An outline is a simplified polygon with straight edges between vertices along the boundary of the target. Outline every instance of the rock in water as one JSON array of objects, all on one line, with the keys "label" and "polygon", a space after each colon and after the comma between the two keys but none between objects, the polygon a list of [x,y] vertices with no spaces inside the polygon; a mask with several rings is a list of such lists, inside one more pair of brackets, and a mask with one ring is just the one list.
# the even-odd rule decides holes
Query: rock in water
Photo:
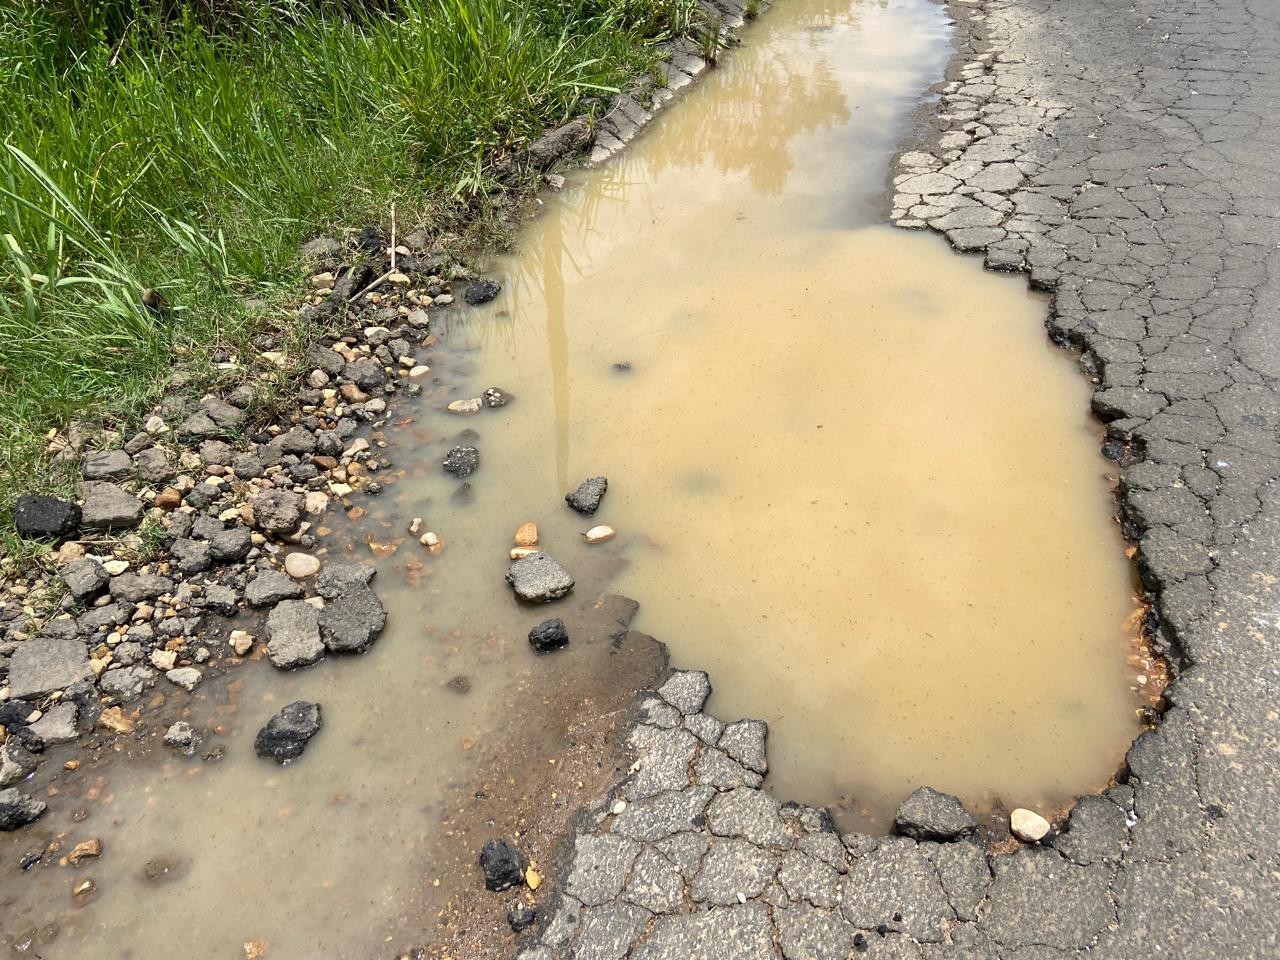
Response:
[{"label": "rock in water", "polygon": [[583,534],[585,541],[590,544],[596,544],[605,542],[612,539],[616,534],[616,530],[608,525],[598,525],[591,528]]},{"label": "rock in water", "polygon": [[496,839],[485,843],[479,856],[479,863],[483,872],[487,889],[496,892],[503,891],[523,883],[525,867],[525,860],[523,854],[504,840]]},{"label": "rock in water", "polygon": [[308,741],[322,728],[321,708],[318,704],[306,701],[297,701],[284,707],[268,721],[255,737],[255,750],[258,756],[284,764],[302,755]]},{"label": "rock in water", "polygon": [[895,828],[899,834],[921,841],[949,841],[974,832],[978,822],[964,807],[959,799],[925,786],[916,789],[899,808],[895,820]]},{"label": "rock in water", "polygon": [[528,635],[529,642],[538,653],[543,653],[555,650],[566,646],[569,641],[566,626],[561,618],[553,618],[542,622],[533,628]]},{"label": "rock in water", "polygon": [[564,596],[574,587],[575,581],[559,563],[545,553],[535,553],[514,562],[509,569],[506,578],[520,598],[533,602],[546,603]]},{"label": "rock in water", "polygon": [[1016,808],[1010,815],[1010,830],[1019,839],[1028,843],[1037,843],[1048,834],[1051,826],[1047,820],[1035,812],[1024,808]]},{"label": "rock in water", "polygon": [[486,406],[495,409],[506,405],[511,399],[511,395],[500,388],[494,387],[489,387],[483,393],[483,399]]},{"label": "rock in water", "polygon": [[283,669],[290,669],[314,663],[324,655],[325,647],[321,637],[319,622],[319,612],[312,606],[301,600],[284,600],[277,604],[268,616],[266,623],[267,632],[270,638],[267,645],[268,657],[274,665]]},{"label": "rock in water", "polygon": [[21,781],[34,772],[39,762],[35,755],[20,743],[16,737],[12,737],[0,747],[0,787],[8,787]]},{"label": "rock in water", "polygon": [[573,509],[582,514],[589,516],[594,514],[607,490],[608,482],[605,476],[590,478],[582,482],[577,489],[565,497],[566,501]]},{"label": "rock in water", "polygon": [[472,474],[479,467],[479,452],[477,448],[469,446],[455,446],[448,453],[443,463],[443,469],[448,473],[460,478],[464,478]]},{"label": "rock in water", "polygon": [[166,730],[163,741],[166,745],[190,753],[200,738],[192,727],[187,721],[177,721]]},{"label": "rock in water", "polygon": [[470,282],[464,294],[464,298],[467,303],[474,306],[488,302],[495,298],[501,290],[501,286],[496,281],[485,279]]},{"label": "rock in water", "polygon": [[0,831],[13,831],[40,818],[47,808],[46,804],[20,792],[16,788],[0,789]]},{"label": "rock in water", "polygon": [[31,539],[60,541],[75,532],[81,521],[81,510],[76,504],[49,496],[34,494],[23,494],[18,500],[13,511],[13,520],[18,533],[24,538]]},{"label": "rock in water", "polygon": [[353,585],[328,602],[321,612],[320,620],[324,644],[333,652],[363,652],[371,645],[385,625],[387,616],[384,607],[372,589],[363,585]]}]

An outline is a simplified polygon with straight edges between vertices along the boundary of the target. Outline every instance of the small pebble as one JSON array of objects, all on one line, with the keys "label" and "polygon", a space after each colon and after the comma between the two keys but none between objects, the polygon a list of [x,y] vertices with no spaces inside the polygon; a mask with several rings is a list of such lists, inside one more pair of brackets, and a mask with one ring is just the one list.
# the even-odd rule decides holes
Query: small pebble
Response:
[{"label": "small pebble", "polygon": [[428,547],[434,547],[439,545],[440,541],[438,536],[435,532],[428,531],[421,536],[420,541],[421,544]]},{"label": "small pebble", "polygon": [[613,538],[616,534],[616,530],[610,526],[604,525],[598,525],[587,531],[583,536],[587,543],[593,544],[607,541]]},{"label": "small pebble", "polygon": [[307,553],[294,552],[287,555],[284,564],[285,571],[290,576],[296,579],[304,579],[314,576],[321,569],[321,560]]},{"label": "small pebble", "polygon": [[514,544],[519,547],[532,547],[537,546],[539,539],[539,531],[536,523],[530,521],[521,524],[515,532],[513,539]]},{"label": "small pebble", "polygon": [[483,406],[483,402],[481,398],[477,397],[464,400],[459,400],[449,403],[446,408],[448,412],[456,414],[467,415],[475,414],[480,412]]},{"label": "small pebble", "polygon": [[1010,830],[1019,839],[1028,843],[1035,843],[1041,840],[1050,830],[1050,824],[1046,819],[1033,811],[1023,808],[1019,808],[1012,811],[1010,815]]}]

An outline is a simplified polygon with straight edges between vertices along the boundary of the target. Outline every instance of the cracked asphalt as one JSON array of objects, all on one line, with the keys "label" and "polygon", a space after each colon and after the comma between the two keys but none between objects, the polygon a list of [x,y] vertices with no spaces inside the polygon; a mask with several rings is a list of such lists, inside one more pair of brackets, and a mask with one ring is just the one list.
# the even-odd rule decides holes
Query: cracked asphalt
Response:
[{"label": "cracked asphalt", "polygon": [[[1156,637],[1176,669],[1161,722],[1132,745],[1121,785],[1076,804],[1065,830],[1013,854],[990,856],[969,837],[942,842],[836,834],[824,812],[780,802],[763,791],[765,728],[756,721],[726,725],[702,711],[710,686],[705,674],[677,673],[643,705],[629,743],[637,758],[629,779],[589,818],[577,839],[556,911],[519,949],[518,960],[780,960],[874,958],[1280,958],[1280,686],[1274,648],[1280,616],[1280,190],[1280,5],[1271,0],[974,0],[954,0],[958,53],[931,121],[900,160],[891,218],[901,226],[939,230],[960,250],[982,253],[990,269],[1027,271],[1032,285],[1053,292],[1048,331],[1059,342],[1080,349],[1097,383],[1093,408],[1107,424],[1107,452],[1122,465],[1122,510],[1154,608]],[[1053,683],[1051,667],[1036,682]]]}]

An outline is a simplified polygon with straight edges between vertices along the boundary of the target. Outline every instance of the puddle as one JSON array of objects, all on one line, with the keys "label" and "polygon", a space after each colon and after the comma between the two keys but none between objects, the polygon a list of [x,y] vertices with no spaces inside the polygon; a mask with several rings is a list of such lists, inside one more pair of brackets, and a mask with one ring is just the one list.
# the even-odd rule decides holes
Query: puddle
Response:
[{"label": "puddle", "polygon": [[[782,797],[833,806],[845,828],[881,829],[902,797],[921,782],[982,802],[1052,807],[1109,779],[1136,730],[1130,570],[1115,526],[1084,380],[1043,335],[1044,302],[931,239],[875,226],[889,160],[920,92],[940,75],[947,55],[945,12],[927,0],[871,4],[787,0],[748,33],[748,42],[617,161],[573,181],[526,231],[521,256],[496,265],[507,287],[490,308],[457,311],[432,362],[441,379],[385,431],[393,467],[383,497],[366,499],[361,538],[400,545],[376,561],[390,623],[370,653],[283,675],[258,662],[146,712],[159,729],[187,712],[226,752],[218,763],[180,757],[155,746],[133,762],[91,764],[38,785],[58,792],[36,828],[0,837],[0,943],[19,956],[136,958],[169,955],[176,939],[193,958],[244,957],[246,943],[265,942],[267,959],[382,956],[433,939],[455,957],[491,956],[472,940],[502,929],[509,899],[480,893],[473,858],[484,839],[522,832],[524,846],[545,864],[576,805],[618,777],[611,738],[634,691],[662,669],[659,651],[634,632],[622,638],[602,595],[618,592],[641,601],[635,627],[668,643],[675,664],[712,671],[717,713],[769,720],[772,789]],[[512,533],[526,519],[540,523],[543,543],[579,580],[571,599],[536,611],[517,605],[503,581]],[[252,735],[277,708],[299,697],[322,702],[326,726],[297,764],[282,770],[252,756]],[[597,521],[619,528],[616,540],[588,546],[562,495],[585,477],[604,473],[611,484]],[[59,837],[65,851],[91,835],[104,839],[104,859],[81,867],[13,865]],[[475,430],[483,462],[464,497],[438,464],[462,430]],[[552,614],[570,621],[570,649],[538,659],[524,638],[531,625]],[[441,413],[444,404],[495,384],[516,394],[510,406],[466,419]],[[443,539],[444,551],[431,557],[404,530],[415,515]],[[98,897],[72,908],[71,887],[89,875]],[[347,528],[333,519],[332,552],[341,552]]]},{"label": "puddle", "polygon": [[496,265],[508,288],[488,315],[454,331],[452,342],[475,350],[471,392],[497,381],[521,398],[510,427],[482,430],[487,466],[502,477],[505,520],[535,510],[586,475],[608,474],[612,486],[598,519],[621,531],[608,548],[628,561],[617,588],[641,601],[640,626],[669,645],[676,665],[710,670],[719,714],[769,721],[772,790],[780,797],[833,806],[845,827],[884,830],[901,798],[924,782],[976,804],[1061,808],[1072,796],[1106,785],[1138,729],[1133,653],[1134,593],[1084,378],[1044,333],[1045,299],[1027,292],[1024,278],[992,276],[936,238],[873,225],[886,165],[909,113],[908,97],[940,73],[945,55],[943,12],[923,0],[853,8],[796,0],[779,6],[740,52],[627,153],[577,182],[526,231],[520,255]]}]

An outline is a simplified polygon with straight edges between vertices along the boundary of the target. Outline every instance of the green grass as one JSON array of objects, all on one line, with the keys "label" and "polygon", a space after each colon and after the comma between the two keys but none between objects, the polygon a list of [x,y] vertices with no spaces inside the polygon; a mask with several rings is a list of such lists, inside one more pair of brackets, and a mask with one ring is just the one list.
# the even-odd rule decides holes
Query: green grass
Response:
[{"label": "green grass", "polygon": [[[394,201],[401,229],[426,223],[443,231],[482,221],[494,195],[494,165],[548,126],[566,121],[652,64],[652,42],[696,27],[693,0],[221,0],[113,0],[98,4],[12,0],[0,6],[0,113],[6,120],[0,152],[0,474],[0,525],[16,495],[31,485],[70,485],[45,456],[42,433],[76,419],[121,424],[154,399],[176,354],[197,367],[215,345],[238,345],[263,325],[292,323],[287,310],[302,269],[295,259],[300,240],[348,225],[383,222]],[[176,308],[170,319],[152,315],[140,303],[145,288],[158,289]],[[270,305],[249,310],[247,298]]]}]

